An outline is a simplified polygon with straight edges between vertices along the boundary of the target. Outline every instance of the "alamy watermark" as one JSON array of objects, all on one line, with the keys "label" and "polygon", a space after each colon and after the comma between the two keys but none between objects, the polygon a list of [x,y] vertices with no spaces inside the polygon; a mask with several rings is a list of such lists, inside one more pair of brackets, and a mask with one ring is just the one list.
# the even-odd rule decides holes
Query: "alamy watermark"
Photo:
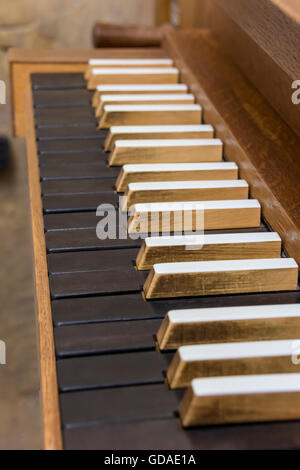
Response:
[{"label": "alamy watermark", "polygon": [[0,340],[0,365],[6,365],[6,343],[4,341]]},{"label": "alamy watermark", "polygon": [[164,203],[163,207],[158,203],[154,210],[153,204],[142,203],[139,211],[138,205],[134,205],[127,210],[127,198],[124,196],[119,196],[119,209],[111,204],[103,204],[99,205],[96,212],[96,216],[101,218],[96,227],[96,232],[97,236],[100,240],[104,240],[108,239],[113,240],[117,239],[122,240],[130,239],[134,240],[160,236],[173,238],[184,235],[188,237],[191,234],[191,246],[187,237],[186,249],[196,249],[193,245],[195,241],[192,235],[198,234],[197,243],[197,249],[203,244],[199,238],[204,232],[204,205],[198,202],[193,202],[175,203],[175,208],[173,203]]},{"label": "alamy watermark", "polygon": [[5,105],[6,103],[6,85],[4,81],[2,80],[0,80],[0,104]]},{"label": "alamy watermark", "polygon": [[295,80],[292,84],[292,89],[296,90],[292,93],[292,98],[291,96],[292,102],[293,104],[298,105],[300,104],[300,80]]}]

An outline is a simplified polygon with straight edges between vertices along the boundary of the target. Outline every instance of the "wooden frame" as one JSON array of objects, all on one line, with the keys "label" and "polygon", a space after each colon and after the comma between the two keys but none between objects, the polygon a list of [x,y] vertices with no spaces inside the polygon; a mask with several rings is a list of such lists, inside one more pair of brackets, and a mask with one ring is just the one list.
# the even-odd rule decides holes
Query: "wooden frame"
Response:
[{"label": "wooden frame", "polygon": [[[12,102],[14,129],[16,135],[26,137],[27,141],[31,212],[34,244],[35,277],[41,365],[41,385],[44,427],[44,446],[46,450],[62,448],[52,326],[50,299],[47,271],[45,244],[40,193],[38,164],[33,121],[32,99],[30,89],[30,74],[36,72],[83,72],[86,68],[88,59],[92,57],[106,58],[111,57],[161,58],[167,56],[165,50],[175,61],[177,66],[182,72],[182,81],[186,82],[204,108],[205,121],[215,126],[218,136],[225,142],[225,153],[229,161],[238,163],[242,177],[250,183],[252,196],[260,200],[266,220],[280,235],[289,254],[300,264],[300,217],[297,211],[300,202],[295,181],[300,170],[297,162],[300,140],[296,133],[291,130],[267,102],[222,54],[215,40],[208,32],[195,31],[182,33],[167,32],[165,42],[165,49],[120,49],[84,51],[38,51],[12,50],[9,55],[12,84]],[[219,73],[223,72],[222,84],[218,81],[218,95],[213,93]],[[239,103],[251,101],[252,108],[242,109]],[[212,69],[217,78],[209,80]],[[194,50],[201,50],[201,57],[194,54]],[[235,97],[231,94],[233,87],[236,92]],[[263,123],[258,116],[264,116]],[[24,117],[26,112],[26,124]],[[277,133],[274,139],[275,129]]]},{"label": "wooden frame", "polygon": [[114,56],[115,58],[122,57],[126,54],[129,58],[162,58],[167,55],[160,49],[147,49],[146,51],[133,49],[126,50],[70,51],[37,51],[13,49],[9,53],[11,81],[11,91],[13,126],[16,135],[26,138],[28,162],[28,171],[34,254],[34,266],[39,355],[40,361],[41,393],[43,424],[43,438],[45,450],[61,450],[63,446],[61,429],[54,343],[52,318],[44,230],[38,161],[30,77],[31,73],[47,73],[84,72],[91,57],[107,58]]}]

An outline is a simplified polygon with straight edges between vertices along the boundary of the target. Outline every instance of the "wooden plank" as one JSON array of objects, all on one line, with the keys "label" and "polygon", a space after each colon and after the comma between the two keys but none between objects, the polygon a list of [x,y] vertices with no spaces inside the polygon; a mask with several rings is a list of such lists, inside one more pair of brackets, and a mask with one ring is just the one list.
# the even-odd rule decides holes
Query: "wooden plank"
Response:
[{"label": "wooden plank", "polygon": [[191,309],[169,311],[162,323],[157,334],[158,347],[162,350],[172,350],[184,345],[255,341],[262,340],[289,339],[298,338],[300,325],[300,303],[285,304],[282,302],[275,305],[270,304],[266,305],[240,306],[211,308]]},{"label": "wooden plank", "polygon": [[298,45],[300,38],[300,24],[299,7],[292,4],[291,0],[284,2],[280,0],[255,0],[251,2],[251,7],[247,0],[230,0],[225,2],[218,0],[212,0],[209,6],[210,11],[208,25],[212,32],[222,45],[222,49],[228,54],[257,89],[267,98],[270,103],[299,136],[300,132],[300,121],[298,109],[293,103],[291,99],[292,92],[291,85],[300,75],[300,55]]},{"label": "wooden plank", "polygon": [[33,238],[34,252],[34,262],[35,286],[37,309],[38,337],[39,346],[43,421],[44,447],[47,450],[58,450],[62,449],[62,441],[56,370],[56,364],[53,335],[52,316],[51,311],[45,239],[44,233],[42,204],[40,194],[39,173],[38,158],[36,144],[32,97],[29,88],[27,88],[26,125],[26,137],[28,161],[28,171]]},{"label": "wooden plank", "polygon": [[185,201],[200,201],[223,200],[246,199],[249,193],[249,187],[245,180],[234,180],[200,181],[186,181],[129,183],[123,200],[124,208],[140,203],[170,202]]},{"label": "wooden plank", "polygon": [[[170,203],[159,203],[137,204],[131,208],[128,223],[128,233],[138,233],[181,232],[185,230],[189,231],[199,229],[198,224],[202,224],[200,228],[205,230],[226,229],[257,227],[260,225],[260,205],[257,200],[247,199],[249,200],[231,201],[213,201]],[[201,218],[197,221],[196,216]],[[183,213],[185,218],[183,219]]]},{"label": "wooden plank", "polygon": [[179,69],[166,67],[164,68],[98,68],[92,69],[91,76],[87,83],[88,89],[95,90],[99,84],[174,84],[179,82]]},{"label": "wooden plank", "polygon": [[138,270],[151,270],[154,264],[191,261],[206,261],[236,259],[267,258],[280,258],[281,252],[281,241],[279,237],[276,233],[261,233],[238,234],[196,235],[191,235],[168,237],[151,237],[145,239],[136,259],[136,265]]},{"label": "wooden plank", "polygon": [[150,179],[153,181],[175,181],[222,180],[230,180],[237,179],[238,175],[238,168],[235,163],[225,162],[216,162],[214,163],[202,163],[156,164],[148,164],[126,165],[123,166],[116,181],[116,188],[117,192],[124,192],[129,184],[135,182],[146,182]]},{"label": "wooden plank", "polygon": [[[209,122],[216,130],[216,136],[223,140],[227,160],[236,162],[240,169],[240,176],[249,182],[252,196],[260,200],[264,216],[271,227],[279,233],[289,254],[300,263],[300,215],[298,210],[300,201],[298,187],[300,176],[300,169],[298,156],[300,145],[299,138],[241,73],[239,68],[234,66],[221,51],[220,47],[209,32],[193,31],[176,33],[166,33],[166,49],[182,72],[182,79],[193,91],[198,101],[203,105],[205,122]],[[193,54],[195,48],[201,51],[201,57]],[[251,108],[244,104],[252,102]],[[258,70],[257,64],[252,65]],[[268,77],[273,75],[269,72]]]},{"label": "wooden plank", "polygon": [[291,290],[297,289],[298,279],[298,266],[292,258],[275,258],[271,259],[233,260],[200,262],[189,262],[158,264],[154,265],[144,285],[144,292],[147,299],[175,297],[182,297],[208,295],[215,295],[256,292],[265,292]]},{"label": "wooden plank", "polygon": [[128,126],[143,125],[186,125],[201,124],[202,114],[201,106],[192,104],[194,105],[110,105],[105,105],[104,112],[99,124],[99,128],[109,128],[112,126],[119,126],[124,125]]},{"label": "wooden plank", "polygon": [[191,139],[195,138],[198,139],[202,138],[207,139],[212,139],[214,136],[214,131],[212,126],[199,124],[199,125],[152,126],[115,126],[111,127],[105,143],[105,150],[108,151],[112,150],[115,144],[116,140],[135,140],[140,139],[144,140],[155,139]]},{"label": "wooden plank", "polygon": [[157,68],[172,67],[174,62],[170,59],[96,59],[92,58],[89,59],[87,68],[85,74],[85,79],[88,80],[92,77],[93,73],[93,69],[102,68],[139,68],[144,67]]},{"label": "wooden plank", "polygon": [[230,423],[247,422],[281,421],[295,420],[300,418],[300,374],[270,374],[268,375],[256,375],[229,377],[216,377],[204,379],[195,379],[187,391],[179,407],[180,416],[184,427],[212,425]]},{"label": "wooden plank", "polygon": [[119,105],[150,104],[194,104],[195,100],[194,96],[191,94],[172,94],[151,94],[145,95],[141,94],[125,95],[101,95],[100,100],[99,106],[97,108],[95,114],[97,118],[101,117],[104,110],[104,105],[112,105],[114,104]]},{"label": "wooden plank", "polygon": [[150,140],[125,140],[116,141],[114,149],[110,156],[109,161],[109,166],[119,166],[128,164],[165,163],[186,163],[213,162],[219,162],[222,160],[223,148],[222,142],[218,139],[172,139]]},{"label": "wooden plank", "polygon": [[87,69],[85,74],[85,78],[88,79],[91,77],[93,69],[98,68],[128,68],[155,67],[172,67],[173,63],[172,59],[120,59],[105,59],[89,58]]},{"label": "wooden plank", "polygon": [[114,95],[125,94],[140,94],[167,93],[180,93],[184,94],[188,92],[188,87],[184,84],[179,83],[175,84],[158,84],[154,85],[148,84],[140,85],[142,84],[136,85],[98,85],[94,93],[92,101],[92,105],[96,108],[99,104],[100,97],[104,94]]},{"label": "wooden plank", "polygon": [[182,388],[188,387],[193,379],[198,378],[258,374],[293,373],[298,372],[298,368],[291,359],[295,352],[295,340],[274,340],[272,341],[255,341],[249,342],[212,344],[185,346],[179,348],[170,365],[167,372],[168,383],[171,389]]}]

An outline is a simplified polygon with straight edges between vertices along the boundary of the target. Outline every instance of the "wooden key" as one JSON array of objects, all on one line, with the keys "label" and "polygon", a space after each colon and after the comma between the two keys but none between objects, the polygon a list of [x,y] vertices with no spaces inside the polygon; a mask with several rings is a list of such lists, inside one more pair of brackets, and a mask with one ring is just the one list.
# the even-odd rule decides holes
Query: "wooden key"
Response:
[{"label": "wooden key", "polygon": [[158,345],[161,350],[173,350],[185,345],[251,341],[288,339],[300,337],[300,304],[281,304],[276,305],[266,305],[212,308],[191,309],[171,311],[166,315],[157,334],[157,339]]},{"label": "wooden key", "polygon": [[200,124],[202,117],[202,110],[201,106],[196,104],[188,105],[176,105],[105,105],[103,114],[99,124],[99,128],[109,128],[113,126],[130,125],[130,126],[141,125],[187,125]]},{"label": "wooden key", "polygon": [[130,165],[124,165],[121,170],[116,182],[116,188],[117,192],[124,192],[129,184],[134,182],[161,181],[187,181],[210,180],[230,180],[237,179],[238,175],[238,168],[235,163],[227,162],[204,163],[189,163],[167,164],[152,164]]},{"label": "wooden key", "polygon": [[149,95],[140,94],[132,95],[128,94],[124,95],[102,95],[99,101],[100,101],[95,113],[96,117],[99,118],[103,115],[105,105],[136,105],[167,104],[195,104],[195,99],[194,95],[190,94],[147,94]]},{"label": "wooden key", "polygon": [[247,199],[249,192],[249,188],[248,183],[244,180],[238,180],[233,180],[182,181],[166,182],[156,182],[130,183],[125,194],[127,201],[127,206],[130,207],[135,204],[142,203],[169,202],[190,201],[232,200],[237,199]]},{"label": "wooden key", "polygon": [[188,87],[184,84],[179,83],[177,84],[159,84],[153,85],[149,84],[131,85],[98,85],[92,99],[92,104],[95,108],[99,105],[100,101],[100,97],[104,94],[115,95],[122,94],[156,94],[160,93],[165,94],[169,93],[174,94],[184,94],[188,92]]},{"label": "wooden key", "polygon": [[[235,343],[226,343],[184,346],[179,348],[170,365],[167,372],[167,377],[168,383],[171,389],[188,387],[193,379],[205,377],[228,376],[255,374],[294,373],[299,371],[299,367],[293,363],[292,358],[295,353],[297,341],[293,340],[276,340],[272,341],[259,341]],[[299,349],[300,341],[297,348]]]},{"label": "wooden key", "polygon": [[163,233],[206,230],[228,229],[258,227],[260,223],[261,206],[257,200],[245,199],[246,200],[187,202],[137,204],[130,208],[130,216],[128,222],[128,233]]},{"label": "wooden key", "polygon": [[115,126],[111,127],[105,143],[105,150],[108,151],[112,150],[117,140],[147,140],[152,139],[156,140],[167,139],[213,139],[214,135],[214,130],[212,126],[208,125],[176,125],[174,126]]},{"label": "wooden key", "polygon": [[85,73],[85,79],[87,80],[91,77],[93,68],[121,68],[126,67],[135,68],[148,67],[152,68],[153,67],[157,68],[158,67],[162,68],[169,67],[173,67],[173,61],[170,59],[90,59],[88,63],[88,67]]},{"label": "wooden key", "polygon": [[294,374],[277,374],[219,377],[196,379],[192,381],[191,385],[186,392],[179,406],[179,412],[183,426],[188,427],[236,423],[295,420],[300,418],[300,373]]},{"label": "wooden key", "polygon": [[179,82],[179,70],[176,68],[149,68],[127,68],[94,68],[91,70],[91,74],[87,84],[88,89],[95,90],[97,85],[108,84],[174,84]]},{"label": "wooden key", "polygon": [[294,259],[290,258],[275,258],[271,259],[231,260],[221,261],[191,262],[158,264],[154,265],[144,285],[144,291],[147,299],[177,297],[185,297],[207,295],[219,295],[240,293],[280,291],[297,289],[298,279],[298,266]]},{"label": "wooden key", "polygon": [[159,263],[185,262],[188,261],[207,261],[237,259],[266,258],[279,258],[281,254],[281,240],[277,233],[267,233],[247,233],[225,234],[203,235],[189,235],[166,237],[149,237],[145,239],[136,259],[136,265],[138,270],[147,270],[152,269],[153,265]]},{"label": "wooden key", "polygon": [[223,146],[222,141],[218,139],[175,139],[167,140],[134,140],[116,141],[114,149],[110,156],[109,161],[109,166],[121,166],[125,164],[166,163],[188,163],[209,162],[222,161]]}]

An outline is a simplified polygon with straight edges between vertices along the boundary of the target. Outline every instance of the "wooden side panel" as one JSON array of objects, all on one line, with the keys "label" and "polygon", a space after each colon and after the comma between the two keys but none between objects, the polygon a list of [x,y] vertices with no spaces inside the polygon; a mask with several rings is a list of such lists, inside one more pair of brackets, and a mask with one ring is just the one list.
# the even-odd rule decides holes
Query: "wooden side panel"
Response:
[{"label": "wooden side panel", "polygon": [[62,449],[62,442],[56,370],[56,366],[50,298],[50,293],[48,279],[48,274],[43,220],[42,203],[40,195],[40,191],[38,160],[35,139],[32,96],[29,89],[24,97],[26,105],[25,109],[26,113],[26,128],[29,184],[32,227],[34,251],[34,262],[35,286],[37,309],[37,319],[39,331],[38,339],[40,358],[41,390],[44,437],[44,448],[47,450],[58,450]]},{"label": "wooden side panel", "polygon": [[[222,0],[210,0],[207,24],[222,46],[223,50],[229,55],[252,83],[267,99],[293,129],[300,135],[300,119],[299,106],[293,104],[291,97],[293,92],[292,83],[300,77],[300,21],[299,6],[291,7],[291,1],[287,2],[290,7],[288,13],[283,7],[283,2],[279,0]],[[201,7],[197,15],[201,15]]]},{"label": "wooden side panel", "polygon": [[[299,159],[300,139],[286,124],[262,96],[251,85],[241,73],[222,52],[218,44],[209,32],[195,31],[167,33],[165,44],[167,50],[173,58],[177,67],[181,70],[182,80],[189,85],[197,100],[204,108],[204,120],[215,127],[217,137],[223,140],[226,159],[238,163],[240,170],[240,176],[249,182],[252,197],[256,198],[261,202],[264,216],[272,228],[279,233],[289,254],[300,263],[300,197],[299,193],[300,169]],[[201,55],[195,55],[194,50],[201,50]]]}]

